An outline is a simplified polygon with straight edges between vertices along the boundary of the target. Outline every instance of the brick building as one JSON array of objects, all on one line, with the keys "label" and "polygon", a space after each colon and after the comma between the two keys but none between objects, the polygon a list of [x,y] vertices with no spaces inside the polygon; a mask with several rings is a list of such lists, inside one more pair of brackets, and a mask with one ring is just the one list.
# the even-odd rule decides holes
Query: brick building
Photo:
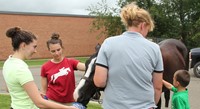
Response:
[{"label": "brick building", "polygon": [[18,13],[4,12],[0,12],[0,60],[4,60],[13,52],[11,44],[11,39],[7,37],[6,37],[5,33],[8,28],[18,26],[22,28],[23,29],[28,30],[32,32],[38,36],[38,42],[37,53],[32,57],[35,59],[46,58],[50,58],[51,56],[47,49],[46,45],[46,41],[51,37],[51,34],[55,32],[60,34],[60,37],[63,41],[64,50],[64,54],[68,57],[83,56],[88,56],[95,52],[94,46],[98,43],[102,43],[105,38],[105,37],[96,38],[99,33],[100,32],[90,32],[91,25],[94,18],[89,16],[66,15],[62,14],[57,14],[25,13]]}]

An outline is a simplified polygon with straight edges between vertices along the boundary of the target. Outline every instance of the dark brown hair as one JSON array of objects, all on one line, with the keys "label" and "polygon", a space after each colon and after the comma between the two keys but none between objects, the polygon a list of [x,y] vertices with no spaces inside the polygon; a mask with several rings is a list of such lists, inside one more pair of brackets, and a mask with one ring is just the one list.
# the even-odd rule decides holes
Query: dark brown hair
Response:
[{"label": "dark brown hair", "polygon": [[28,45],[29,44],[34,41],[32,40],[35,39],[33,40],[37,40],[37,38],[33,33],[23,30],[19,27],[15,27],[8,29],[6,32],[6,36],[10,38],[11,38],[12,42],[13,50],[15,51],[19,49],[19,45],[23,42]]},{"label": "dark brown hair", "polygon": [[178,70],[176,74],[176,80],[179,82],[182,87],[184,87],[188,86],[188,85],[190,81],[190,75],[187,70]]},{"label": "dark brown hair", "polygon": [[47,43],[47,48],[50,49],[49,46],[49,44],[60,44],[60,45],[63,49],[62,40],[58,38],[61,36],[57,33],[53,33],[51,37],[52,38],[48,40]]}]

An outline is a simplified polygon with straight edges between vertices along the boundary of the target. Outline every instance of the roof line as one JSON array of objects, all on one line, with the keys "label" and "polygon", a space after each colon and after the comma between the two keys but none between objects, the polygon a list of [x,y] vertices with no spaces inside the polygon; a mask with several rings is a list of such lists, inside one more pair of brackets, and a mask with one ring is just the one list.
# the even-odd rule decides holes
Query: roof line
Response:
[{"label": "roof line", "polygon": [[82,17],[88,18],[92,18],[95,16],[86,15],[82,15],[68,14],[64,14],[50,13],[44,13],[30,12],[21,12],[7,11],[0,11],[0,14],[7,14],[22,15],[26,15],[41,16],[59,16],[63,17],[61,16],[66,17],[79,17],[84,18]]}]

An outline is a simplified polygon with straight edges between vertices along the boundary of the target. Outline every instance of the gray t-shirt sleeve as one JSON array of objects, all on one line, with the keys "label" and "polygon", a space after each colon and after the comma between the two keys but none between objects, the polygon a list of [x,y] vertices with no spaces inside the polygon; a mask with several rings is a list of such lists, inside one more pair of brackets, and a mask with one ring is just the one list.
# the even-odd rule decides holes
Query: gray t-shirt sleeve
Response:
[{"label": "gray t-shirt sleeve", "polygon": [[157,60],[154,72],[159,73],[163,72],[164,68],[163,70],[163,63],[162,54],[159,46],[157,46],[158,51],[157,49],[158,53],[157,51]]},{"label": "gray t-shirt sleeve", "polygon": [[108,68],[108,55],[106,53],[107,48],[108,50],[107,45],[107,44],[106,40],[105,40],[102,45],[99,51],[96,62],[96,65],[98,65]]}]

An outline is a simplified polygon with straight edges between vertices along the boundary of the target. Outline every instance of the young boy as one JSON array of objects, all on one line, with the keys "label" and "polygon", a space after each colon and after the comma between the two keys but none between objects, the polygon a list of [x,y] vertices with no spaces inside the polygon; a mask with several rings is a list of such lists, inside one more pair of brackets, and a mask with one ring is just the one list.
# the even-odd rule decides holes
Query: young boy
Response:
[{"label": "young boy", "polygon": [[188,94],[188,89],[187,91],[186,85],[187,87],[190,81],[190,73],[189,75],[188,71],[184,70],[177,70],[174,74],[173,81],[173,85],[168,82],[164,80],[163,81],[164,86],[175,93],[173,94],[172,99],[172,109],[190,109]]}]

